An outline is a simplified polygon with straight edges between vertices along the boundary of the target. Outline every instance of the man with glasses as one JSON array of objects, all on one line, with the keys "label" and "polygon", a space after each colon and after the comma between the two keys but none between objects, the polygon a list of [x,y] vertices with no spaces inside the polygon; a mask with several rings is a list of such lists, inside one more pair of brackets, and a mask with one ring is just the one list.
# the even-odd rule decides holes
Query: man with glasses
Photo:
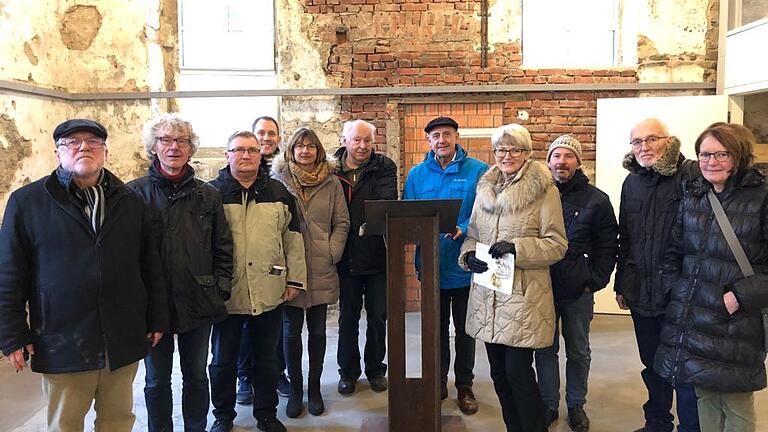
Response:
[{"label": "man with glasses", "polygon": [[[461,199],[462,203],[455,232],[440,235],[440,300],[441,400],[448,397],[448,374],[450,365],[449,324],[452,315],[455,333],[454,345],[456,354],[454,363],[455,383],[458,393],[458,402],[461,412],[470,415],[476,413],[478,406],[472,387],[474,377],[475,341],[465,333],[465,326],[471,274],[461,269],[458,264],[459,253],[464,240],[476,194],[477,181],[489,169],[486,164],[469,156],[459,144],[458,122],[449,117],[436,117],[425,126],[426,138],[430,149],[426,154],[424,161],[410,170],[405,184],[404,199]],[[415,261],[417,275],[420,271],[420,252],[417,247]]]},{"label": "man with glasses", "polygon": [[148,175],[131,182],[127,185],[143,198],[151,212],[151,219],[160,239],[160,253],[166,282],[171,294],[171,329],[146,359],[145,398],[147,407],[149,431],[173,430],[173,410],[171,384],[174,347],[177,343],[182,376],[182,417],[186,431],[205,431],[210,400],[206,370],[211,324],[225,319],[227,312],[224,303],[230,296],[233,260],[233,242],[220,197],[214,188],[197,178],[189,160],[197,150],[199,141],[190,123],[174,113],[158,115],[144,125],[143,140],[150,163]]},{"label": "man with glasses", "polygon": [[623,166],[630,172],[623,184],[620,203],[617,270],[614,287],[618,306],[631,312],[640,358],[645,368],[641,374],[648,391],[648,401],[644,404],[645,426],[637,431],[652,432],[669,432],[674,428],[671,410],[674,389],[677,397],[678,432],[699,431],[696,395],[692,386],[679,384],[673,387],[653,371],[654,356],[660,343],[660,335],[669,298],[661,279],[661,260],[671,236],[671,229],[682,194],[685,181],[700,174],[696,162],[685,159],[680,152],[680,139],[670,135],[666,126],[660,120],[652,118],[642,121],[633,127],[630,134],[630,152],[624,157]]},{"label": "man with glasses", "polygon": [[547,155],[547,162],[560,194],[568,243],[568,250],[564,258],[550,267],[555,309],[555,328],[553,346],[535,350],[536,369],[539,385],[546,410],[544,416],[547,427],[558,418],[560,397],[560,371],[559,362],[560,332],[565,343],[566,363],[565,371],[566,383],[566,399],[569,427],[576,432],[588,432],[590,424],[583,407],[586,402],[591,356],[589,335],[591,322],[593,317],[594,293],[605,287],[615,266],[618,228],[613,208],[607,195],[589,183],[589,179],[581,169],[582,162],[581,143],[572,135],[561,135],[550,144]]},{"label": "man with glasses", "polygon": [[375,126],[363,120],[351,120],[344,124],[341,139],[341,146],[335,154],[338,162],[336,173],[341,182],[350,216],[350,228],[342,258],[337,265],[340,282],[338,360],[340,378],[337,389],[339,393],[345,395],[354,393],[356,380],[362,375],[358,335],[361,310],[365,307],[367,323],[364,353],[364,371],[372,390],[379,392],[387,390],[388,384],[386,377],[387,366],[384,362],[386,351],[387,280],[386,267],[386,247],[383,236],[367,236],[364,232],[365,223],[364,200],[397,200],[397,169],[395,163],[385,155],[376,153],[374,147]]},{"label": "man with glasses", "polygon": [[306,268],[303,239],[300,230],[300,217],[293,197],[280,182],[271,178],[261,163],[260,145],[256,135],[251,132],[235,132],[228,140],[226,155],[228,164],[210,184],[218,190],[224,205],[224,210],[233,235],[235,251],[235,264],[231,298],[227,303],[228,319],[214,325],[211,339],[213,357],[210,367],[213,413],[216,419],[210,432],[227,432],[232,430],[235,410],[238,353],[243,331],[247,332],[251,345],[250,377],[253,394],[253,413],[260,431],[283,432],[287,429],[276,417],[278,401],[276,390],[280,366],[277,353],[283,314],[282,304],[295,298],[301,290],[306,289]]},{"label": "man with glasses", "polygon": [[85,430],[84,419],[93,403],[97,407],[95,429],[122,432],[131,431],[134,423],[132,384],[139,362],[168,330],[168,298],[157,248],[144,203],[104,166],[107,159],[107,130],[98,122],[86,119],[70,119],[57,126],[53,134],[59,166],[48,176],[14,191],[8,201],[0,234],[0,348],[18,371],[25,368],[30,354],[32,370],[43,374],[43,389],[47,404],[48,430],[68,432]]}]

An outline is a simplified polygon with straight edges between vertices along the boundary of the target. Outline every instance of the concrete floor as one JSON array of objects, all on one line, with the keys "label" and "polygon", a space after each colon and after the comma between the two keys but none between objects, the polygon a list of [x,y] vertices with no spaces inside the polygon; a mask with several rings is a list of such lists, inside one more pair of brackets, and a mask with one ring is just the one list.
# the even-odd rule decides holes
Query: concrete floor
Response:
[{"label": "concrete floor", "polygon": [[[631,431],[643,425],[642,406],[646,397],[639,373],[641,368],[629,317],[623,316],[600,315],[595,317],[592,327],[592,369],[590,378],[589,401],[585,408],[591,420],[593,432],[617,432]],[[316,431],[336,432],[359,431],[364,418],[387,415],[387,394],[371,392],[365,379],[359,381],[356,394],[348,397],[339,395],[335,389],[338,378],[335,356],[339,328],[329,319],[326,365],[322,383],[327,413],[316,418],[305,412],[299,419],[287,419],[284,414],[286,399],[280,398],[279,417],[291,431],[311,432]],[[0,431],[36,432],[45,430],[45,407],[41,393],[40,376],[28,371],[16,374],[6,361],[0,364]],[[476,376],[474,389],[479,403],[479,412],[473,416],[463,416],[468,431],[503,431],[504,427],[497,399],[490,379],[487,358],[482,344],[478,344],[475,372]],[[144,372],[142,365],[134,385],[137,420],[134,431],[146,431],[146,410],[142,391]],[[757,431],[768,431],[768,394],[764,391],[756,394],[756,410],[758,414]],[[174,375],[174,431],[183,431],[180,409],[180,373],[176,367]],[[257,431],[248,407],[238,406],[235,431]],[[418,328],[418,316],[412,315],[408,317],[409,336],[408,345],[409,353],[416,352],[420,342],[409,330]],[[443,402],[443,415],[461,415],[455,400],[455,391],[451,382],[449,399]],[[562,401],[560,420],[552,425],[550,432],[565,432],[570,430],[565,420],[566,410]],[[92,424],[94,413],[90,412],[86,424]],[[215,420],[209,414],[209,426]]]}]

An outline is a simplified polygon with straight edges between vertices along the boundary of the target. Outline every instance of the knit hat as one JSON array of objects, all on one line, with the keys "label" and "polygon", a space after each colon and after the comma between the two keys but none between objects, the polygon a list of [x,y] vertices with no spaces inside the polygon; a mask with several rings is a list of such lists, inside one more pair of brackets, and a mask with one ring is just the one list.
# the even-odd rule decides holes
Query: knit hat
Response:
[{"label": "knit hat", "polygon": [[551,155],[555,149],[560,148],[566,148],[572,151],[576,157],[579,165],[583,164],[582,163],[581,143],[577,139],[570,135],[566,134],[560,136],[551,143],[548,150],[546,161],[549,162]]}]

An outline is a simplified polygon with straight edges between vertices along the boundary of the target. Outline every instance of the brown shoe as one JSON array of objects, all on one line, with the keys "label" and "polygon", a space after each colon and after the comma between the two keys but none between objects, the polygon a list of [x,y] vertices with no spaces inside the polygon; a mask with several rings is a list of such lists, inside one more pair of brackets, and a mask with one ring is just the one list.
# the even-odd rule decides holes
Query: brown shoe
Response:
[{"label": "brown shoe", "polygon": [[467,415],[471,415],[475,414],[478,410],[478,405],[471,387],[462,387],[458,389],[458,401],[459,407],[462,412]]}]

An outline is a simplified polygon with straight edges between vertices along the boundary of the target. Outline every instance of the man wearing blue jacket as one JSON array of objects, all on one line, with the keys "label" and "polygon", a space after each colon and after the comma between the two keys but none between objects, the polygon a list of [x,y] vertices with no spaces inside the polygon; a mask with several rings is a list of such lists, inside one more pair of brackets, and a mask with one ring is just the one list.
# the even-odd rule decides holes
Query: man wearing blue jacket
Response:
[{"label": "man wearing blue jacket", "polygon": [[[456,358],[454,364],[455,383],[458,393],[458,403],[462,412],[469,415],[476,413],[478,406],[472,389],[475,352],[475,341],[465,333],[464,325],[466,316],[471,274],[458,267],[458,256],[465,236],[476,194],[477,182],[488,168],[486,164],[469,156],[458,143],[458,123],[450,117],[439,117],[430,121],[424,129],[430,149],[424,161],[411,169],[405,184],[404,199],[461,199],[462,203],[455,232],[440,235],[440,289],[441,400],[448,397],[447,377],[450,364],[449,323],[452,312],[454,325]],[[416,249],[416,271],[420,273],[420,252]]]}]

